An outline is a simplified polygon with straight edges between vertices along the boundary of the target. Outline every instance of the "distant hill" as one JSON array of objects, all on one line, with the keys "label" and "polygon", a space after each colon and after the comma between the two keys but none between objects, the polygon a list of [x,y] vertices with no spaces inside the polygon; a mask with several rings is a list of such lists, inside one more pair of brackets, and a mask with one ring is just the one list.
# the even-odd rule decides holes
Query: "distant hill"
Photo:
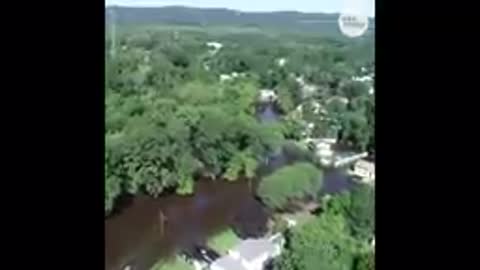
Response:
[{"label": "distant hill", "polygon": [[[110,22],[113,14],[117,24],[122,25],[170,24],[205,26],[217,26],[221,25],[234,26],[243,26],[265,28],[271,28],[295,31],[301,31],[323,33],[339,33],[337,22],[338,14],[316,13],[306,13],[290,11],[274,12],[244,12],[221,8],[195,8],[179,6],[157,7],[129,7],[111,6],[106,8],[106,16],[107,22]],[[374,29],[374,19],[370,18],[370,30]]]}]

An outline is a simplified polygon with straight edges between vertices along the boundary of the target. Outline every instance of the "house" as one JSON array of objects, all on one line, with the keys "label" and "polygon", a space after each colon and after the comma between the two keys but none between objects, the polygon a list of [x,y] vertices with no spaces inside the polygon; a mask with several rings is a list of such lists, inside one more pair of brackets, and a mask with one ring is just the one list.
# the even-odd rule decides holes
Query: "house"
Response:
[{"label": "house", "polygon": [[300,87],[300,90],[303,98],[306,98],[310,96],[315,93],[318,89],[318,87],[314,85],[307,84],[303,76],[300,76],[295,79],[297,83]]},{"label": "house", "polygon": [[209,52],[211,56],[215,55],[223,46],[221,43],[215,42],[208,42],[206,43],[207,47],[211,48],[211,50]]},{"label": "house", "polygon": [[375,163],[364,160],[359,160],[354,166],[354,174],[355,174],[363,179],[363,181],[368,182],[373,182],[375,179]]},{"label": "house", "polygon": [[277,62],[278,66],[283,67],[286,63],[287,62],[285,58],[281,58],[277,60]]},{"label": "house", "polygon": [[217,42],[208,42],[206,43],[207,47],[208,47],[212,48],[217,51],[223,47],[223,45],[221,43]]},{"label": "house", "polygon": [[369,94],[372,95],[374,94],[374,89],[372,86],[369,90]]},{"label": "house", "polygon": [[328,113],[324,107],[318,102],[316,101],[312,101],[313,110],[314,114],[318,114],[323,113],[321,114],[326,114]]},{"label": "house", "polygon": [[268,239],[263,238],[259,239],[248,239],[243,241],[233,249],[228,252],[228,255],[221,258],[213,262],[210,266],[210,270],[262,270],[266,262],[270,259],[279,255],[280,255],[284,242],[283,236],[281,234],[277,234]]},{"label": "house", "polygon": [[266,239],[250,239],[244,241],[238,245],[236,249],[231,250],[229,253],[230,256],[235,259],[240,260],[241,264],[248,270],[262,270],[264,262],[266,262],[269,258],[274,257],[274,254],[279,252],[275,249],[275,245]]},{"label": "house", "polygon": [[239,261],[229,256],[225,256],[221,258],[220,258],[210,265],[210,270],[249,270],[243,266]]},{"label": "house", "polygon": [[345,105],[349,103],[349,99],[345,97],[339,96],[333,96],[329,98],[326,102],[328,104],[334,101],[336,101],[344,104]]},{"label": "house", "polygon": [[260,90],[259,100],[262,102],[272,102],[276,100],[277,98],[277,96],[275,90],[267,89],[264,89]]},{"label": "house", "polygon": [[366,76],[356,77],[352,77],[353,82],[354,81],[361,82],[369,82],[373,81],[373,76],[371,75],[364,75]]},{"label": "house", "polygon": [[233,78],[229,75],[227,74],[221,74],[220,77],[220,81],[222,82],[229,81]]},{"label": "house", "polygon": [[332,147],[336,142],[336,138],[318,138],[316,139],[308,138],[304,141],[308,148],[314,151],[316,156],[320,159],[320,163],[324,166],[329,166],[332,164],[334,155],[335,153]]}]

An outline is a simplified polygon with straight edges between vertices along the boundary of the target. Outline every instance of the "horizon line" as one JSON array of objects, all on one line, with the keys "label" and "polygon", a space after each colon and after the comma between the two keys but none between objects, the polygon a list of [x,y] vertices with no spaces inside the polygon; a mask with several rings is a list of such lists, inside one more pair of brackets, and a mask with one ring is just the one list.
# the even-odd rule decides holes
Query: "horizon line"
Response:
[{"label": "horizon line", "polygon": [[[338,11],[336,12],[318,11],[308,11],[292,10],[294,9],[288,10],[264,10],[248,11],[239,9],[235,9],[224,7],[204,7],[189,5],[148,5],[140,6],[136,5],[114,4],[105,4],[105,8],[113,7],[128,8],[162,8],[177,7],[184,8],[207,9],[220,9],[234,11],[244,13],[272,13],[291,12],[311,14],[318,13],[333,15],[342,13]],[[369,15],[366,17],[374,19],[376,17]]]}]

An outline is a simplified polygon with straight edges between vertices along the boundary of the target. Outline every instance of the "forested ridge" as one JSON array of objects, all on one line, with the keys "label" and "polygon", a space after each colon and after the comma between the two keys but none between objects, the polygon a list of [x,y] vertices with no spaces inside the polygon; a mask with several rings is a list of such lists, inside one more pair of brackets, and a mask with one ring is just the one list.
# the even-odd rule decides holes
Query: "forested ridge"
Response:
[{"label": "forested ridge", "polygon": [[[248,27],[270,29],[281,29],[283,32],[287,31],[306,32],[321,34],[333,35],[337,37],[341,37],[337,24],[338,13],[308,13],[292,11],[262,12],[244,12],[236,10],[221,8],[197,8],[180,6],[152,7],[145,8],[137,7],[109,6],[106,10],[106,18],[108,23],[114,19],[119,25],[152,25],[165,24],[199,26],[223,26]],[[375,22],[375,18],[369,18],[369,31],[367,36],[372,36]]]}]

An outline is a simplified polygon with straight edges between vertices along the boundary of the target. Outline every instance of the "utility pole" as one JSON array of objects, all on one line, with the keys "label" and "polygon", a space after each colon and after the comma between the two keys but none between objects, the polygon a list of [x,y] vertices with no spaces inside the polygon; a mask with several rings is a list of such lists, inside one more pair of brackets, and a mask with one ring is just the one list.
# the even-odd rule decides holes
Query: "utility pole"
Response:
[{"label": "utility pole", "polygon": [[165,224],[168,219],[165,215],[164,215],[162,210],[160,210],[159,213],[160,230],[160,234],[162,238],[164,234],[164,228]]}]

